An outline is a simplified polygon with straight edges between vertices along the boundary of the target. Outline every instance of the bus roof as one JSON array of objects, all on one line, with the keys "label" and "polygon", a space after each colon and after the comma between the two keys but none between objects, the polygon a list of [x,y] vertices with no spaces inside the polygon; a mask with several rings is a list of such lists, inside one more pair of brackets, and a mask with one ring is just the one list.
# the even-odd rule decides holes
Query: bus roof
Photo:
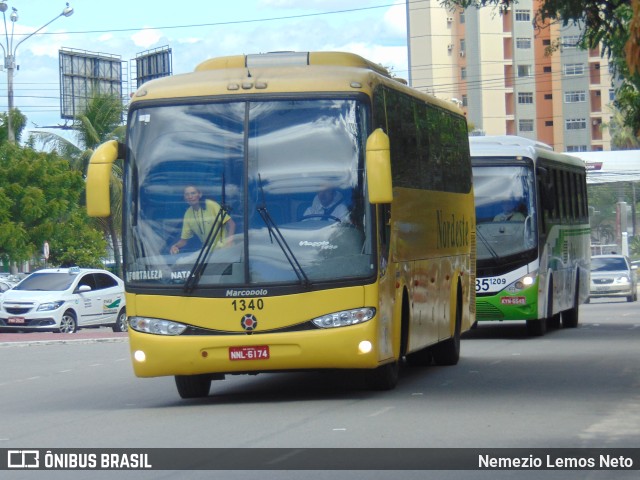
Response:
[{"label": "bus roof", "polygon": [[133,95],[132,102],[147,100],[225,95],[293,93],[298,92],[364,92],[370,94],[376,85],[383,83],[430,103],[462,115],[461,110],[449,102],[443,101],[407,86],[404,80],[393,78],[387,69],[356,54],[344,52],[275,52],[262,54],[226,56],[205,60],[196,67],[194,72],[164,77],[146,82]]},{"label": "bus roof", "polygon": [[514,157],[512,158],[525,157],[537,161],[538,158],[542,158],[568,165],[577,166],[581,168],[585,168],[585,163],[580,158],[562,153],[558,153],[553,151],[552,147],[542,142],[537,141],[514,135],[498,135],[494,136],[469,136],[471,158],[505,158]]}]

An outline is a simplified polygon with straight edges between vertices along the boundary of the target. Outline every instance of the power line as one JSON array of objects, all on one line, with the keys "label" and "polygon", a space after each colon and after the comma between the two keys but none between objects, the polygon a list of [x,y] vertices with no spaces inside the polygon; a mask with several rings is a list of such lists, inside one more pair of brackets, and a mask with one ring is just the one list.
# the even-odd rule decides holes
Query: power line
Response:
[{"label": "power line", "polygon": [[[390,3],[373,6],[339,10],[284,16],[263,18],[259,19],[237,20],[219,22],[179,25],[174,25],[150,27],[141,27],[118,29],[97,30],[75,31],[51,32],[41,32],[40,35],[65,35],[95,33],[106,33],[139,31],[145,29],[173,29],[192,28],[235,25],[286,20],[332,15],[358,12],[392,7],[399,5],[395,3]],[[410,2],[411,3],[421,3],[420,1]]]}]

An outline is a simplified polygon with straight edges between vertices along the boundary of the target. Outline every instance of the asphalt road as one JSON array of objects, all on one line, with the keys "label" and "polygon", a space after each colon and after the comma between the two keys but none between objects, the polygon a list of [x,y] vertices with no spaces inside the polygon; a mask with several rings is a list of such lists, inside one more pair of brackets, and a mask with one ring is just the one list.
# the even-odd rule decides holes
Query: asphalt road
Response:
[{"label": "asphalt road", "polygon": [[[172,378],[137,379],[132,372],[126,336],[103,329],[84,331],[74,335],[42,334],[0,334],[0,448],[107,448],[196,447],[265,448],[429,447],[608,448],[640,447],[640,317],[637,303],[597,300],[582,307],[580,328],[553,330],[543,337],[528,337],[523,323],[483,324],[464,336],[460,363],[453,367],[404,368],[397,388],[389,392],[368,392],[351,375],[330,373],[288,373],[230,377],[213,383],[209,398],[187,401],[179,398]],[[428,472],[367,472],[340,472],[339,478],[519,478],[638,478],[638,470],[631,472],[580,471],[576,472]],[[292,472],[229,472],[201,471],[180,478],[301,478]],[[41,478],[123,478],[121,472],[92,472],[90,477],[75,475],[81,472],[32,472],[4,478],[30,478],[45,473]],[[174,478],[167,472],[130,472],[126,478]],[[303,472],[309,478],[337,478],[325,472]]]}]

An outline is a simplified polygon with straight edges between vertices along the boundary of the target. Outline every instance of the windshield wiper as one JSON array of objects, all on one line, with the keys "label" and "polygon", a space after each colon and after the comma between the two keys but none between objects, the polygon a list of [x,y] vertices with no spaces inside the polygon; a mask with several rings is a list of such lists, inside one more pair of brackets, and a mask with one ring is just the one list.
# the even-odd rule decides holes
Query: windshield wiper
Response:
[{"label": "windshield wiper", "polygon": [[271,242],[273,243],[273,239],[275,238],[276,242],[282,251],[302,285],[308,288],[312,284],[301,266],[295,255],[289,246],[279,228],[271,216],[266,206],[262,184],[261,176],[258,173],[258,179],[262,200],[262,204],[256,208],[264,222],[269,232]]},{"label": "windshield wiper", "polygon": [[498,259],[499,257],[498,255],[489,243],[485,236],[484,236],[479,228],[476,228],[476,232],[477,236],[482,242],[482,243],[487,249],[493,258],[494,259]]}]

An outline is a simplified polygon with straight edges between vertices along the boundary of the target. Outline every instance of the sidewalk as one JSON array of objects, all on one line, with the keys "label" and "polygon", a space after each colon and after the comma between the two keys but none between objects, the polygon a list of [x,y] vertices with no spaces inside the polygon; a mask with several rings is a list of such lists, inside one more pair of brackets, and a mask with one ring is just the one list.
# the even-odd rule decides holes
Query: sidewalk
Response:
[{"label": "sidewalk", "polygon": [[98,328],[96,329],[85,329],[73,334],[68,334],[48,332],[7,333],[0,333],[0,347],[7,346],[23,346],[45,344],[87,343],[104,342],[126,342],[128,339],[128,333],[112,332],[111,329]]}]

